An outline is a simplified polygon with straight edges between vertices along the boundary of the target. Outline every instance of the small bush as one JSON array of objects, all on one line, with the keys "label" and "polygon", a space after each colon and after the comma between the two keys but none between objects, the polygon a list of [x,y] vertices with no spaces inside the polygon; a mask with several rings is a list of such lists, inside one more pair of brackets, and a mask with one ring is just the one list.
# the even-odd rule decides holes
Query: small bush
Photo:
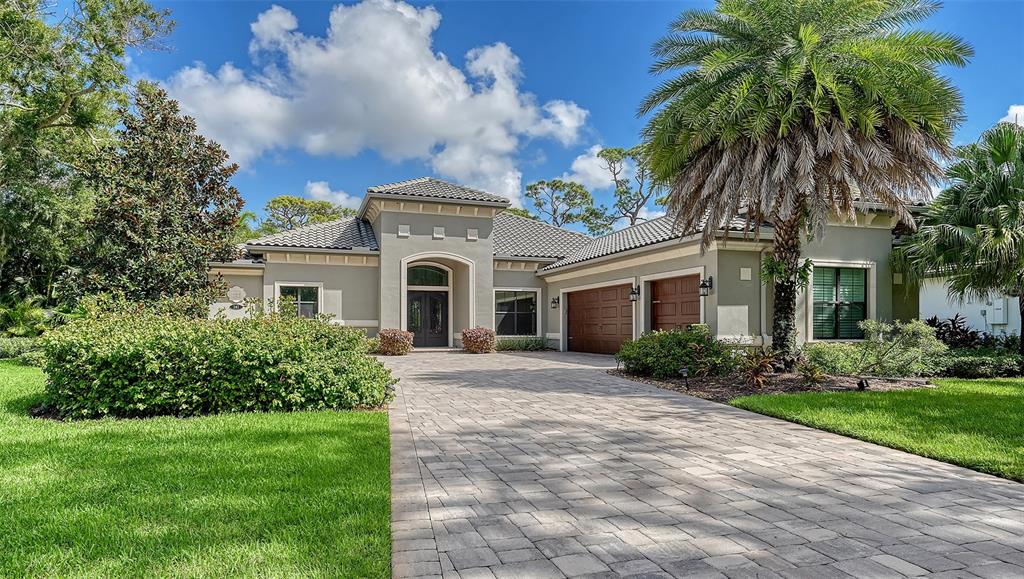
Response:
[{"label": "small bush", "polygon": [[31,350],[21,353],[17,358],[18,362],[24,365],[43,368],[45,365],[46,360],[44,352],[40,350]]},{"label": "small bush", "polygon": [[413,349],[413,343],[414,333],[403,330],[390,328],[379,330],[377,338],[378,342],[377,351],[380,355],[397,356],[405,355]]},{"label": "small bush", "polygon": [[381,363],[366,355],[367,339],[361,330],[330,324],[322,320],[277,314],[266,314],[238,320],[189,319],[138,312],[131,315],[106,315],[74,321],[45,335],[41,340],[46,360],[46,405],[64,418],[139,417],[163,415],[186,416],[228,412],[315,410],[380,406],[388,400],[395,380]]},{"label": "small bush", "polygon": [[951,348],[970,348],[979,346],[984,338],[982,333],[973,329],[966,323],[966,319],[957,314],[952,318],[941,320],[935,315],[925,321],[926,325],[934,329],[936,338]]},{"label": "small bush", "polygon": [[806,360],[802,360],[797,364],[796,369],[800,374],[805,384],[810,385],[817,385],[824,381],[825,373],[820,366]]},{"label": "small bush", "polygon": [[694,325],[684,330],[655,331],[646,333],[637,339],[624,343],[615,357],[628,373],[659,378],[677,378],[682,367],[688,367],[692,376],[714,376],[727,374],[735,368],[735,350],[724,342],[714,339],[706,325]]},{"label": "small bush", "polygon": [[495,351],[496,347],[496,335],[494,330],[482,327],[476,327],[466,330],[464,330],[461,335],[464,349],[472,353],[487,353]]},{"label": "small bush", "polygon": [[377,337],[367,338],[367,351],[371,353],[379,353],[380,347],[380,339]]},{"label": "small bush", "polygon": [[24,337],[0,337],[0,359],[16,358],[25,353],[39,349],[39,344],[37,339]]},{"label": "small bush", "polygon": [[849,343],[820,342],[804,345],[803,356],[828,374],[855,376],[867,375],[891,377],[912,377],[938,374],[942,367],[942,357],[949,349],[935,337],[935,330],[919,320],[904,322],[883,322],[872,320],[865,320],[859,324],[864,331],[865,338],[862,342]]},{"label": "small bush", "polygon": [[989,349],[953,349],[943,358],[941,375],[949,377],[962,378],[986,378],[1017,377],[1022,375],[1022,369],[1024,362],[1019,354],[1005,350]]},{"label": "small bush", "polygon": [[750,350],[741,358],[740,367],[741,374],[745,382],[749,385],[762,390],[769,382],[774,373],[775,356],[771,353],[761,348],[755,348]]},{"label": "small bush", "polygon": [[496,349],[499,351],[538,351],[547,349],[547,339],[540,337],[524,337],[522,338],[504,338],[497,341]]}]

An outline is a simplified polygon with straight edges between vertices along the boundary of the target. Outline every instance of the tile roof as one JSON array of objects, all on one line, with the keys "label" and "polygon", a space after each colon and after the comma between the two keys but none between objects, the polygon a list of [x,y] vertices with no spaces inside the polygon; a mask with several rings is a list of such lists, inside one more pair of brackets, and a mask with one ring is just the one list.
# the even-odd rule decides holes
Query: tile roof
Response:
[{"label": "tile roof", "polygon": [[368,193],[373,194],[395,195],[446,200],[492,203],[509,205],[509,199],[474,189],[428,177],[423,177],[389,184],[374,186],[367,189]]},{"label": "tile roof", "polygon": [[575,252],[592,240],[584,234],[553,226],[537,220],[506,213],[500,213],[494,217],[493,242],[495,255],[501,256],[551,258],[562,258]]},{"label": "tile roof", "polygon": [[[663,216],[594,239],[575,252],[541,269],[548,270],[651,245],[673,239],[680,238],[687,234],[681,227],[676,225],[673,217]],[[749,226],[743,217],[733,217],[726,226],[729,231],[753,231],[753,225]],[[698,232],[703,229],[703,222],[697,227],[691,234]]]},{"label": "tile roof", "polygon": [[289,231],[285,231],[248,241],[247,246],[273,246],[303,248],[350,250],[356,248],[368,248],[374,251],[379,251],[379,247],[371,225],[366,221],[356,217],[347,217],[340,219],[306,226]]}]

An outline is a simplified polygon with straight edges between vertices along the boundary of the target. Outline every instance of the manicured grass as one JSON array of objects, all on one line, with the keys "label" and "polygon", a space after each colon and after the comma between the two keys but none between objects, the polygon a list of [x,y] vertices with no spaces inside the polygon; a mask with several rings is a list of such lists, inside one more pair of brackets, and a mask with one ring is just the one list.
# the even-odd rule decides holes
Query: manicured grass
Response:
[{"label": "manicured grass", "polygon": [[65,423],[28,417],[27,411],[40,401],[44,378],[40,370],[0,361],[0,576],[302,576],[387,577],[390,573],[389,439],[386,414],[350,412],[226,415],[189,419],[106,420]]},{"label": "manicured grass", "polygon": [[1024,379],[998,379],[994,380],[939,380],[937,388],[884,392],[807,393],[740,397],[730,402],[735,406],[799,423],[1019,481],[1024,481]]}]

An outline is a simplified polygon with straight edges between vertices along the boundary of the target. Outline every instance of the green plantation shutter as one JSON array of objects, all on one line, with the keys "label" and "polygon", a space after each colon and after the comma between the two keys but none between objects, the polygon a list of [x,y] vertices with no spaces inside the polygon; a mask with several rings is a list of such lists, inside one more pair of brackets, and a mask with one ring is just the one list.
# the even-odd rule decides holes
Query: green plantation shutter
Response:
[{"label": "green plantation shutter", "polygon": [[866,283],[867,270],[862,268],[847,268],[815,267],[813,274],[813,339],[863,339],[863,333],[857,324],[867,318],[867,290]]},{"label": "green plantation shutter", "polygon": [[813,334],[815,339],[828,339],[835,338],[836,309],[834,304],[836,293],[836,277],[834,268],[820,267],[822,268],[814,268],[813,277],[813,297],[814,301],[813,320]]},{"label": "green plantation shutter", "polygon": [[866,269],[839,269],[839,326],[838,331],[840,339],[863,339],[863,333],[858,324],[866,318]]}]

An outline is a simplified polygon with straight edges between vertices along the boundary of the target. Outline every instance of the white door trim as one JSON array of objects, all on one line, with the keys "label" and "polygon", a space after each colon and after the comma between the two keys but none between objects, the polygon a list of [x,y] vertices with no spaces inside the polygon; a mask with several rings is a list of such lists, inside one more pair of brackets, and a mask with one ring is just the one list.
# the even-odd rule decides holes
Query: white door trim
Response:
[{"label": "white door trim", "polygon": [[407,295],[409,288],[407,284],[407,273],[410,265],[430,265],[442,268],[448,271],[449,275],[447,290],[439,289],[444,286],[429,286],[431,291],[448,291],[448,347],[453,347],[454,341],[453,322],[454,318],[453,307],[453,297],[454,271],[449,267],[434,261],[430,261],[430,258],[452,260],[468,266],[469,308],[469,327],[475,327],[476,323],[475,298],[476,281],[475,274],[475,262],[462,256],[446,252],[422,252],[401,258],[400,279],[400,317],[402,330],[407,330]]}]

